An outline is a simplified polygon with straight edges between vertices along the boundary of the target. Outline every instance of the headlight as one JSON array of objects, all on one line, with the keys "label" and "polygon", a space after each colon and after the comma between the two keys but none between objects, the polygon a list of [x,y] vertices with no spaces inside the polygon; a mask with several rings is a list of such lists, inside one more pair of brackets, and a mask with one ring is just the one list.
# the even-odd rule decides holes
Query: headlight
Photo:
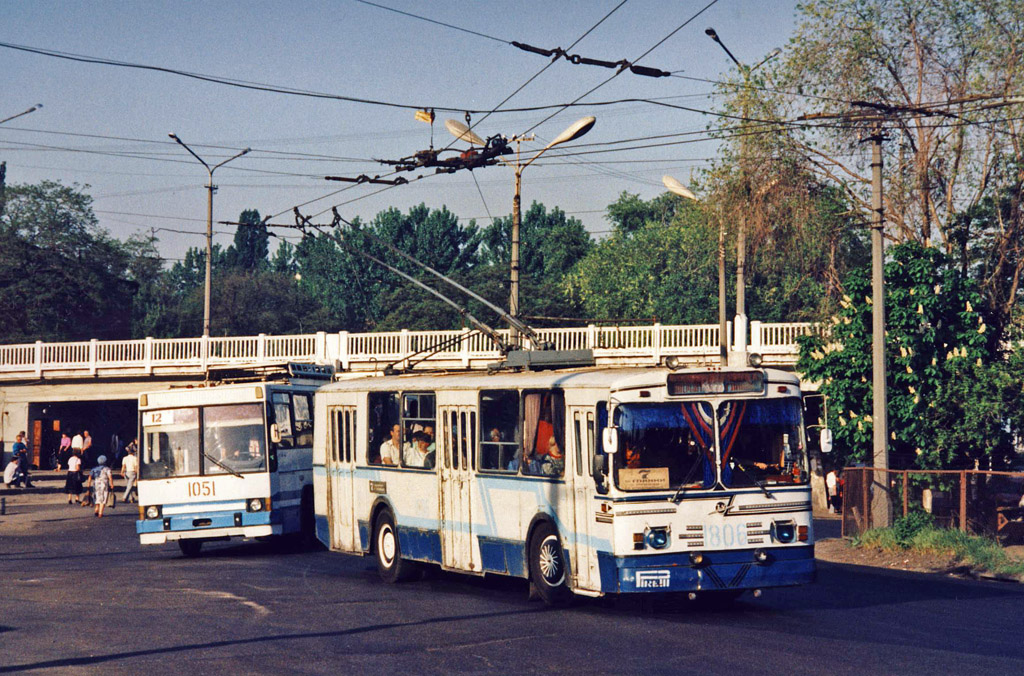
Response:
[{"label": "headlight", "polygon": [[145,517],[148,519],[155,519],[160,518],[161,512],[160,506],[155,505],[151,505],[145,508]]},{"label": "headlight", "polygon": [[650,528],[646,534],[646,538],[647,545],[654,549],[665,549],[669,544],[670,540],[669,529],[666,527]]},{"label": "headlight", "polygon": [[247,507],[247,511],[252,512],[259,512],[264,510],[264,499],[260,498],[253,498],[248,501]]},{"label": "headlight", "polygon": [[791,521],[781,522],[776,521],[772,523],[771,530],[772,537],[777,541],[783,543],[790,543],[795,540],[796,532],[795,524]]}]

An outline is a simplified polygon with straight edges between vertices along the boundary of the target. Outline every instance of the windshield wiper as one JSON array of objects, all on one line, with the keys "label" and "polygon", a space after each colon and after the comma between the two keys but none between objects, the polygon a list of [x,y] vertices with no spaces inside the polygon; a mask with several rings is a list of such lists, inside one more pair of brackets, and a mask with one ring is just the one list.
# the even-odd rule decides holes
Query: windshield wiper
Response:
[{"label": "windshield wiper", "polygon": [[[689,483],[693,476],[697,467],[703,463],[700,462],[695,462],[691,467],[689,472],[679,486],[670,501],[676,504],[680,501],[682,495],[686,489],[686,485]],[[704,458],[704,462],[707,462],[706,458]]]},{"label": "windshield wiper", "polygon": [[775,499],[773,494],[768,490],[764,483],[761,482],[754,477],[744,468],[738,462],[733,466],[738,469],[751,480],[753,484],[759,488],[765,495],[768,499]]},{"label": "windshield wiper", "polygon": [[243,478],[242,474],[238,472],[234,469],[226,465],[204,451],[203,454],[204,456],[215,464],[228,472],[239,478]]}]

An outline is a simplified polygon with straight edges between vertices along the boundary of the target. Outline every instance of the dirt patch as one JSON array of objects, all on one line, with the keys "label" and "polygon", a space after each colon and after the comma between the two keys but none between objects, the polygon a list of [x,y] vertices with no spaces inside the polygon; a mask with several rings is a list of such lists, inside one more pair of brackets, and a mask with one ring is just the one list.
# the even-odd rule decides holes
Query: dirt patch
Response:
[{"label": "dirt patch", "polygon": [[[871,547],[853,547],[849,540],[838,538],[828,538],[815,542],[815,556],[818,560],[835,563],[868,566],[915,572],[952,574],[975,578],[979,576],[971,567],[950,554],[929,554],[912,551],[891,552]],[[1024,546],[1018,545],[1005,548],[1006,553],[1013,559],[1024,561]]]},{"label": "dirt patch", "polygon": [[966,572],[966,568],[951,555],[936,555],[910,551],[890,552],[868,547],[853,547],[848,540],[837,538],[818,540],[815,544],[815,555],[817,559],[829,562],[856,565],[879,567],[899,570],[934,573],[939,572]]}]

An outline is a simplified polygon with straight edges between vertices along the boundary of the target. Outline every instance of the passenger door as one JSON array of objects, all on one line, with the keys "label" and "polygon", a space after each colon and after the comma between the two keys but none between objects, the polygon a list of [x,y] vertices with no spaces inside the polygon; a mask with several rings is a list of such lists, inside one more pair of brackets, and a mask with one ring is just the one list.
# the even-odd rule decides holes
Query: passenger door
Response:
[{"label": "passenger door", "polygon": [[472,513],[471,507],[473,466],[475,462],[476,410],[469,406],[446,406],[438,408],[441,424],[441,434],[437,437],[440,468],[440,518],[442,549],[442,562],[444,567],[473,572],[479,571],[473,544]]},{"label": "passenger door", "polygon": [[571,554],[572,569],[574,573],[576,587],[586,589],[598,589],[600,585],[596,554],[590,540],[591,523],[594,517],[596,506],[592,498],[593,494],[590,466],[590,459],[593,452],[595,431],[594,411],[586,407],[569,407],[569,419],[570,451],[572,455],[572,470],[567,482],[572,486],[571,496],[573,504],[574,526],[574,535]]},{"label": "passenger door", "polygon": [[357,546],[354,511],[353,481],[357,432],[356,415],[358,409],[354,406],[333,406],[328,408],[329,424],[329,442],[327,450],[326,466],[328,494],[328,511],[329,529],[332,549],[343,551],[355,551]]}]

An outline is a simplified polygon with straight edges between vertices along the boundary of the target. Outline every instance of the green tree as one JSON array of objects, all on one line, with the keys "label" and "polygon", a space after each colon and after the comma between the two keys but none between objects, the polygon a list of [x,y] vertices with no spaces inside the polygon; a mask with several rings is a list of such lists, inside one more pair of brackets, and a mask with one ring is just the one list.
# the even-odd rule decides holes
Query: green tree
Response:
[{"label": "green tree", "polygon": [[6,206],[0,221],[0,314],[5,318],[1,337],[7,342],[35,340],[54,341],[127,338],[130,333],[132,299],[137,287],[128,274],[129,254],[121,244],[99,228],[91,206],[91,198],[80,187],[46,181],[35,185],[14,185],[6,187]]},{"label": "green tree", "polygon": [[597,244],[566,279],[566,287],[570,297],[581,305],[587,317],[604,320],[641,320],[656,319],[664,323],[705,324],[717,321],[718,293],[717,259],[718,227],[704,218],[699,208],[691,203],[681,205],[675,222],[667,225],[653,220],[629,232],[623,229]]},{"label": "green tree", "polygon": [[[976,458],[1001,462],[1010,448],[1005,430],[1006,408],[995,404],[1005,395],[984,396],[983,390],[994,382],[988,379],[1001,368],[1002,356],[990,349],[986,334],[988,328],[975,282],[965,276],[937,249],[910,242],[890,248],[890,261],[885,265],[887,346],[886,358],[891,465],[896,468],[971,468]],[[846,278],[841,306],[828,324],[826,335],[803,338],[797,367],[808,380],[821,382],[821,392],[828,397],[829,425],[834,431],[838,458],[847,462],[868,460],[872,445],[872,419],[871,294],[869,269],[858,269]],[[993,406],[992,415],[986,414],[985,406]]]},{"label": "green tree", "polygon": [[[884,118],[884,190],[888,237],[895,241],[937,242],[948,256],[957,256],[976,279],[992,314],[993,340],[998,341],[1020,294],[1024,224],[1020,204],[1024,179],[1024,144],[1020,144],[1023,105],[1001,100],[1017,93],[1024,74],[1024,17],[1019,0],[810,0],[800,5],[801,20],[773,89],[794,93],[783,98],[790,120],[802,113],[846,114],[853,100],[872,104],[858,109]],[[837,119],[835,123],[790,130],[820,175],[843,189],[866,220],[870,210],[870,176],[862,139],[871,123]]]},{"label": "green tree", "polygon": [[244,270],[251,271],[266,269],[268,265],[269,241],[269,235],[266,224],[263,223],[258,210],[250,209],[241,212],[233,243],[226,252],[226,262],[228,266]]},{"label": "green tree", "polygon": [[[580,220],[566,216],[564,211],[556,207],[548,211],[543,204],[534,201],[521,217],[520,236],[520,315],[578,317],[580,310],[564,292],[564,279],[567,273],[593,249],[594,243]],[[482,274],[492,282],[488,286],[489,292],[496,295],[487,297],[501,307],[508,308],[511,255],[511,239],[513,220],[511,215],[496,219],[483,230],[483,264],[496,269]],[[501,287],[495,288],[493,282],[502,280]]]}]

